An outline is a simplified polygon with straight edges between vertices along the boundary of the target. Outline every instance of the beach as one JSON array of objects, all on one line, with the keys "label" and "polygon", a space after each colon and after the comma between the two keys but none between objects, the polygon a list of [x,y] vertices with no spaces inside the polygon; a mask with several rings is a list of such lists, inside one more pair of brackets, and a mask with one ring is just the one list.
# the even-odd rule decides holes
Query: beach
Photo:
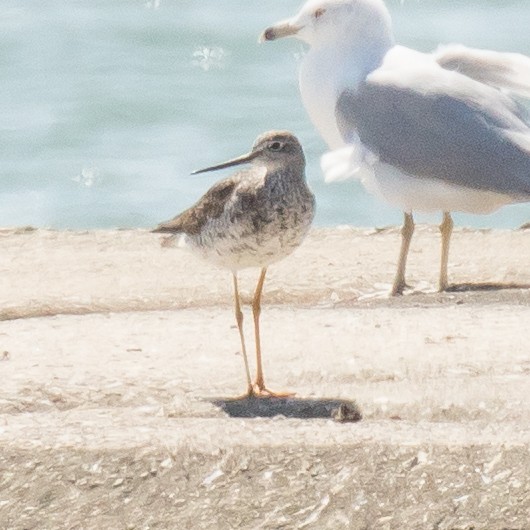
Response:
[{"label": "beach", "polygon": [[[436,293],[441,238],[436,227],[418,226],[409,257],[407,280],[412,287],[403,297],[389,298],[400,241],[399,229],[317,228],[293,255],[270,267],[263,295],[262,338],[266,383],[274,390],[292,390],[308,410],[330,400],[356,401],[364,419],[358,422],[338,422],[329,417],[257,417],[245,403],[249,417],[235,417],[224,405],[246,388],[233,307],[230,274],[197,259],[187,249],[161,245],[162,238],[145,230],[58,231],[27,228],[0,230],[0,447],[0,527],[8,529],[290,528],[339,529],[530,529],[530,230],[455,229],[449,262],[450,292]],[[245,305],[250,301],[258,270],[242,271],[240,284]],[[252,364],[252,314],[245,306],[245,323]],[[284,403],[287,413],[295,405]]]}]

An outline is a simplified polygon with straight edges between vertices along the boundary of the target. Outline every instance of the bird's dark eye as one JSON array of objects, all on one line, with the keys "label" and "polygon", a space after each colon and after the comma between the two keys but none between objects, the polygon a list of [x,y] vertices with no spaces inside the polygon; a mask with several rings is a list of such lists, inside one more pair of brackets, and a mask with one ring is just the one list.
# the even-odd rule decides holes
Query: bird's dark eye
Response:
[{"label": "bird's dark eye", "polygon": [[315,19],[317,19],[321,17],[325,12],[326,10],[324,8],[320,8],[316,10],[315,11],[313,15]]},{"label": "bird's dark eye", "polygon": [[281,142],[275,141],[277,142],[273,142],[269,145],[269,149],[272,151],[279,151],[283,149],[284,145],[282,142]]}]

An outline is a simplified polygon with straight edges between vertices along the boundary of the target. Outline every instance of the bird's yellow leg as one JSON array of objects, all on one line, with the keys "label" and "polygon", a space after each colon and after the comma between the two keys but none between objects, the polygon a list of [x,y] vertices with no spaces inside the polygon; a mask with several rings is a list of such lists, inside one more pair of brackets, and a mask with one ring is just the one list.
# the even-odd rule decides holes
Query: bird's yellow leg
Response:
[{"label": "bird's yellow leg", "polygon": [[274,392],[266,388],[264,381],[264,377],[262,363],[260,332],[260,327],[259,323],[261,311],[261,298],[267,269],[266,267],[261,270],[259,279],[256,288],[252,303],[254,322],[256,349],[257,372],[255,381],[252,387],[254,397],[288,397],[294,395],[294,393],[286,392]]},{"label": "bird's yellow leg", "polygon": [[238,287],[238,282],[236,273],[234,273],[233,276],[234,293],[235,307],[235,314],[239,332],[241,342],[242,352],[245,368],[247,383],[247,392],[244,396],[249,396],[253,394],[253,390],[247,354],[246,349],[244,333],[243,326],[243,314],[241,309],[239,292]]},{"label": "bird's yellow leg", "polygon": [[443,220],[440,226],[440,230],[442,239],[441,266],[439,280],[439,291],[442,292],[446,290],[449,286],[448,279],[448,264],[450,241],[454,224],[450,212],[444,212],[443,216]]},{"label": "bird's yellow leg", "polygon": [[391,296],[402,295],[404,290],[407,286],[405,279],[405,274],[407,259],[411,241],[414,231],[414,221],[411,213],[405,212],[404,215],[404,223],[401,231],[402,239],[397,272],[394,281],[391,293]]}]

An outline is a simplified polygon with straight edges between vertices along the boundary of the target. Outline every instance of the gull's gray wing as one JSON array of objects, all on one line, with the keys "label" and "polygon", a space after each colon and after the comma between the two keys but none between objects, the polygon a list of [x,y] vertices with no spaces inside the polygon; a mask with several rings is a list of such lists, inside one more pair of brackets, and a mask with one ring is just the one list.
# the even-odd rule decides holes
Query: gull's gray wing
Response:
[{"label": "gull's gray wing", "polygon": [[435,68],[376,70],[354,91],[346,91],[341,94],[336,109],[337,123],[343,137],[347,139],[355,129],[364,145],[377,155],[381,161],[397,167],[411,176],[441,180],[466,187],[503,193],[522,200],[530,200],[530,129],[525,109],[504,93],[460,74],[435,67]]}]

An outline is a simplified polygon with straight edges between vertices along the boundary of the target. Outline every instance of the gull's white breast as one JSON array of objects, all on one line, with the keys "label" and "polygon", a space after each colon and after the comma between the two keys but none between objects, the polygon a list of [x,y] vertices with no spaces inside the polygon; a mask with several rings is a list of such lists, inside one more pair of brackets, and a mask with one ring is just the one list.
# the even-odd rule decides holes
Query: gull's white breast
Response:
[{"label": "gull's white breast", "polygon": [[344,146],[345,142],[339,130],[335,116],[335,112],[337,101],[341,88],[345,83],[341,76],[346,71],[340,61],[334,49],[326,49],[309,50],[302,62],[299,75],[299,84],[302,101],[307,112],[312,122],[330,148],[335,149]]}]

